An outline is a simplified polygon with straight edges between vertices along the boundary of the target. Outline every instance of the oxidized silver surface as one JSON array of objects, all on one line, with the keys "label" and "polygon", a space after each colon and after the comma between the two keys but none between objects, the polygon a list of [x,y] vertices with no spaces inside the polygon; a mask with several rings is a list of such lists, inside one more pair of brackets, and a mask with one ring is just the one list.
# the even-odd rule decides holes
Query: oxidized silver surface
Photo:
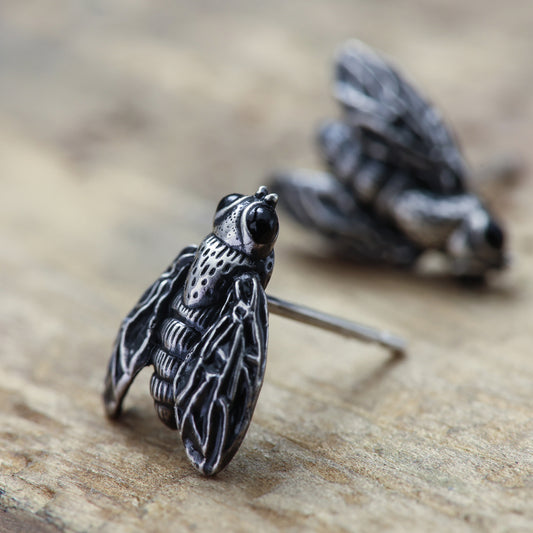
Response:
[{"label": "oxidized silver surface", "polygon": [[268,328],[267,299],[264,290],[270,278],[274,263],[273,247],[278,234],[278,222],[275,210],[278,197],[261,187],[254,196],[228,195],[220,201],[215,215],[213,232],[205,238],[199,247],[191,246],[184,249],[169,267],[144,294],[122,323],[113,350],[105,382],[104,401],[107,414],[112,418],[119,417],[124,396],[138,372],[148,365],[154,366],[150,389],[159,417],[168,427],[179,430],[188,457],[197,469],[208,476],[214,474],[226,466],[238,449],[247,431],[263,380],[266,360]]},{"label": "oxidized silver surface", "polygon": [[453,137],[437,111],[386,61],[362,43],[349,41],[340,51],[335,62],[334,95],[342,110],[341,119],[324,124],[318,132],[318,145],[327,167],[327,172],[301,170],[277,173],[271,187],[280,194],[283,207],[300,223],[324,235],[344,253],[368,260],[384,262],[399,266],[412,266],[423,252],[430,249],[441,251],[449,258],[453,273],[462,276],[482,276],[489,270],[503,268],[506,264],[505,237],[501,226],[480,199],[468,189],[468,176],[462,156]]}]

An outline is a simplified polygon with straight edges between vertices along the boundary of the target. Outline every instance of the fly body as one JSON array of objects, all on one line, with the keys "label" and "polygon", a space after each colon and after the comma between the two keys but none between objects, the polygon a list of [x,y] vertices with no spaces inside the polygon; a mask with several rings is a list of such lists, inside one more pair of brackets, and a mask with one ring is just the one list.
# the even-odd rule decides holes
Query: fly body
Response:
[{"label": "fly body", "polygon": [[282,197],[284,207],[296,220],[326,236],[343,253],[372,261],[379,261],[401,266],[412,266],[427,249],[442,252],[449,260],[454,273],[461,276],[483,276],[487,271],[504,268],[507,261],[505,237],[502,227],[488,208],[469,188],[466,166],[453,136],[437,110],[389,63],[362,43],[351,42],[341,48],[335,62],[334,95],[341,109],[340,119],[323,124],[318,133],[318,146],[326,166],[327,172],[293,171],[277,173],[271,185]]},{"label": "fly body", "polygon": [[170,428],[179,430],[189,459],[204,474],[211,475],[221,470],[231,459],[240,445],[248,428],[262,383],[266,360],[268,316],[265,288],[270,278],[274,263],[273,247],[278,233],[278,223],[275,211],[277,197],[261,187],[254,196],[228,195],[221,200],[215,214],[213,231],[200,245],[185,248],[168,268],[145,293],[121,325],[108,369],[104,394],[104,402],[108,415],[113,418],[120,414],[123,398],[136,375],[144,366],[154,365],[150,389],[159,418]]}]

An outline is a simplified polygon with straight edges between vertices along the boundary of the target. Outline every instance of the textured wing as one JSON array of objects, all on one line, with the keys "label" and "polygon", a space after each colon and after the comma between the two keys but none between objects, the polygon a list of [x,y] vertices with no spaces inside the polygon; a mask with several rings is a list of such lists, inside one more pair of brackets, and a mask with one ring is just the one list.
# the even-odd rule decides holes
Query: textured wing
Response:
[{"label": "textured wing", "polygon": [[105,381],[104,400],[105,408],[108,416],[114,418],[120,415],[122,401],[128,389],[138,372],[150,363],[150,343],[155,325],[174,291],[183,284],[196,250],[196,246],[190,246],[183,250],[164,273],[149,287],[132,310],[121,324],[114,346]]},{"label": "textured wing", "polygon": [[371,145],[380,144],[386,148],[384,156],[390,163],[408,167],[417,171],[416,176],[423,181],[428,188],[438,193],[455,194],[463,191],[466,172],[463,160],[453,137],[438,111],[423,98],[391,65],[369,48],[359,42],[351,41],[341,49],[336,59],[334,93],[344,110],[347,123],[361,131],[364,139]]},{"label": "textured wing", "polygon": [[268,325],[268,314],[266,296],[257,276],[243,275],[235,283],[217,320],[206,333],[203,340],[177,372],[174,383],[176,421],[188,456],[197,469],[207,475],[215,474],[226,466],[238,449],[247,431],[263,380],[266,360]]},{"label": "textured wing", "polygon": [[279,194],[281,205],[293,218],[306,228],[310,228],[323,235],[342,252],[347,255],[374,262],[386,262],[401,266],[411,266],[421,253],[420,249],[396,230],[379,219],[370,211],[358,204],[350,190],[330,174],[313,171],[294,171],[277,174],[269,188]]}]

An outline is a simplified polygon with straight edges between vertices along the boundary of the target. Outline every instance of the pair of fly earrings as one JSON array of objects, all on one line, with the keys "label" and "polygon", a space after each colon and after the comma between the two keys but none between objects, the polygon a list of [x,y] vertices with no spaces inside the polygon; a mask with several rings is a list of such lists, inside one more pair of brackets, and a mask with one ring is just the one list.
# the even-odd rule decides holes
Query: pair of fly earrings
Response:
[{"label": "pair of fly earrings", "polygon": [[[155,367],[149,388],[159,417],[165,425],[179,431],[188,457],[198,470],[209,476],[223,469],[236,453],[248,429],[263,381],[266,361],[269,311],[363,340],[377,342],[400,354],[404,348],[402,339],[275,298],[264,293],[274,268],[274,245],[278,234],[277,195],[262,187],[252,196],[233,194],[222,199],[216,209],[213,230],[198,246],[185,247],[164,273],[148,289],[122,323],[114,347],[106,378],[104,400],[108,416],[119,417],[124,396],[138,372],[147,366]],[[335,96],[342,109],[341,119],[323,125],[317,137],[328,172],[295,171],[278,174],[271,185],[280,195],[283,205],[295,219],[323,235],[346,255],[404,267],[413,266],[426,250],[437,250],[448,258],[454,275],[481,278],[489,271],[503,268],[507,261],[504,233],[498,221],[478,197],[469,190],[465,165],[453,138],[437,111],[388,63],[363,45],[351,43],[341,50],[335,66]]]},{"label": "pair of fly earrings", "polygon": [[396,353],[403,353],[404,341],[389,334],[343,320],[266,295],[265,290],[274,268],[274,246],[278,232],[276,208],[278,197],[262,187],[252,196],[233,194],[223,198],[216,209],[213,230],[199,245],[184,248],[168,268],[146,291],[122,323],[115,342],[105,382],[104,401],[107,415],[113,419],[120,415],[123,399],[136,375],[146,366],[154,366],[150,389],[158,416],[165,425],[179,431],[188,457],[199,471],[207,475],[215,474],[227,465],[238,449],[248,429],[263,381],[266,364],[269,310],[314,325],[326,328],[341,334],[384,345]]}]

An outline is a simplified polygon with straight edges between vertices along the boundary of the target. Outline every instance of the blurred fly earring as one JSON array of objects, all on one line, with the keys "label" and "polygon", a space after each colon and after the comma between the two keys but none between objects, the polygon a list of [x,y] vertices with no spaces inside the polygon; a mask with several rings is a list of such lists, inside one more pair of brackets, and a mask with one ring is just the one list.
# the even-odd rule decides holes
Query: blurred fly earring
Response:
[{"label": "blurred fly earring", "polygon": [[220,201],[215,213],[213,231],[199,245],[184,248],[170,266],[147,290],[122,323],[116,339],[105,382],[104,401],[107,414],[112,418],[119,417],[123,399],[136,375],[146,366],[154,365],[150,389],[159,418],[168,426],[179,431],[189,459],[200,472],[207,475],[215,474],[227,465],[238,449],[248,429],[263,380],[267,354],[268,310],[273,312],[355,338],[382,344],[398,355],[404,352],[404,342],[397,337],[327,315],[265,295],[265,290],[275,265],[273,248],[278,234],[278,220],[275,212],[278,196],[261,187],[253,196],[230,194]]},{"label": "blurred fly earring", "polygon": [[341,119],[323,124],[318,133],[318,143],[327,171],[323,172],[301,170],[281,172],[274,176],[271,186],[282,197],[282,204],[294,219],[328,238],[341,253],[348,256],[410,268],[427,249],[439,252],[448,260],[453,274],[462,277],[482,279],[487,272],[504,268],[508,262],[505,235],[500,223],[484,204],[469,188],[469,178],[465,163],[452,135],[439,114],[396,69],[372,50],[359,42],[348,42],[337,54],[334,70],[334,96],[341,108]]}]

